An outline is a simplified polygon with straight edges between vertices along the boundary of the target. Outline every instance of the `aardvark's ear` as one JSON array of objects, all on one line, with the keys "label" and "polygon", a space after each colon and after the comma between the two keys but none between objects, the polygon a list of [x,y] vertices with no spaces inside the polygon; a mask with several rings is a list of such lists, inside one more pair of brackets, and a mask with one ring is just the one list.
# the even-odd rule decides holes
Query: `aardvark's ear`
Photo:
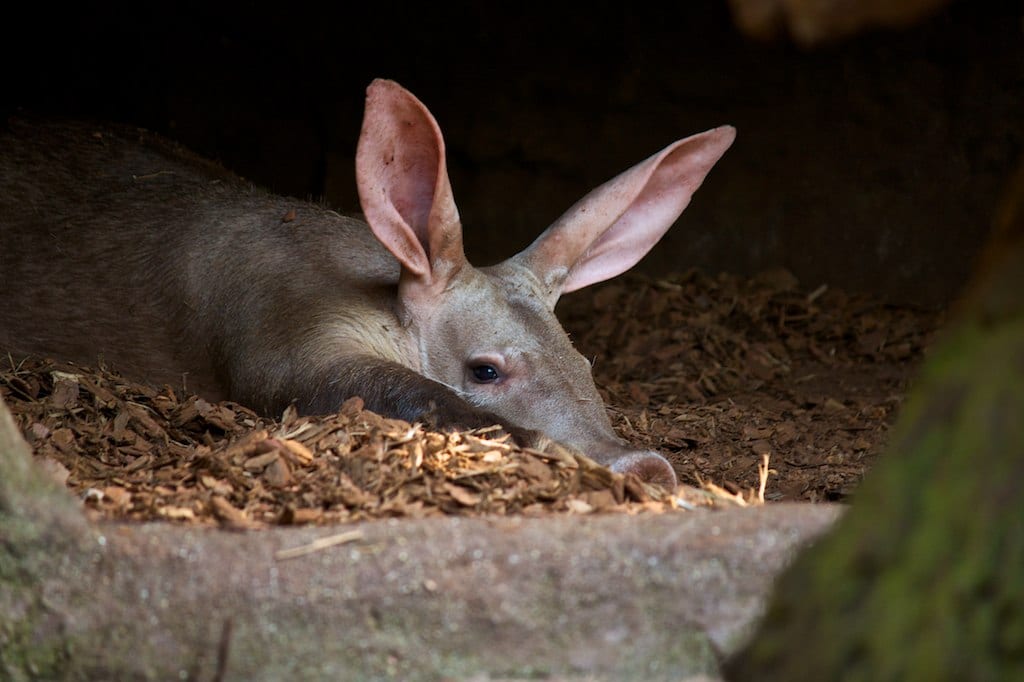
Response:
[{"label": "aardvark's ear", "polygon": [[552,308],[560,295],[615,276],[632,267],[653,247],[680,215],[707,174],[735,139],[735,128],[723,126],[678,141],[590,192],[572,207],[514,259],[531,270],[544,286],[548,303]]},{"label": "aardvark's ear", "polygon": [[465,264],[460,221],[446,169],[444,141],[437,123],[425,106],[413,95],[393,81],[377,79],[368,88],[364,119],[356,156],[356,179],[362,210],[375,236],[399,261],[403,269],[421,284],[433,287],[441,285]]}]

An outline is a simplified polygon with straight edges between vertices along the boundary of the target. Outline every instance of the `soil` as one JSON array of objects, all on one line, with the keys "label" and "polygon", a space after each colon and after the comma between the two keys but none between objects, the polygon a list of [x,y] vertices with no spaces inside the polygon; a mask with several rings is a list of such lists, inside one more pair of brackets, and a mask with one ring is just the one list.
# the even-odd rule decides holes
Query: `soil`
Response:
[{"label": "soil", "polygon": [[542,451],[519,449],[494,430],[445,435],[365,411],[359,398],[350,400],[334,415],[310,418],[288,410],[278,422],[262,418],[243,406],[181,395],[172,387],[132,382],[104,368],[85,368],[45,359],[9,360],[0,373],[0,393],[39,460],[99,518],[150,520],[244,528],[283,524],[327,524],[373,518],[449,515],[623,512],[646,513],[771,502],[846,500],[882,450],[909,383],[943,318],[943,312],[898,305],[822,287],[808,291],[781,269],[751,279],[691,272],[660,280],[626,277],[570,295],[560,304],[559,315],[581,352],[593,360],[595,378],[621,435],[631,442],[663,452],[675,466],[682,485],[673,492],[613,473],[554,443]]}]

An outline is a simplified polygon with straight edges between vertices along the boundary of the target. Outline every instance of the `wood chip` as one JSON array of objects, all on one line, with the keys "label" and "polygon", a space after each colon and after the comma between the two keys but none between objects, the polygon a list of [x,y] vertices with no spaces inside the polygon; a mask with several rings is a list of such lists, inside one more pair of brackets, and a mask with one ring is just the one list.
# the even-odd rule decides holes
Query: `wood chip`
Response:
[{"label": "wood chip", "polygon": [[256,525],[249,519],[243,511],[234,507],[225,498],[215,495],[210,498],[210,507],[215,517],[220,521],[223,526],[241,529],[251,528]]},{"label": "wood chip", "polygon": [[314,456],[313,452],[306,446],[302,443],[298,441],[289,439],[284,439],[278,441],[285,451],[287,456],[295,463],[301,465],[309,464],[313,460]]},{"label": "wood chip", "polygon": [[78,375],[62,372],[54,372],[53,373],[54,382],[53,385],[53,392],[50,397],[49,402],[52,409],[63,410],[70,410],[77,406],[79,393],[79,388]]},{"label": "wood chip", "polygon": [[248,458],[243,463],[243,468],[249,471],[261,471],[272,463],[278,461],[280,458],[279,452],[274,451]]},{"label": "wood chip", "polygon": [[481,502],[482,497],[477,493],[472,492],[462,486],[446,483],[444,487],[454,500],[460,504],[467,507],[473,507],[477,505]]},{"label": "wood chip", "polygon": [[316,552],[340,545],[362,540],[364,536],[361,530],[354,530],[340,533],[318,539],[313,542],[303,546],[289,549],[281,550],[275,553],[275,559],[280,560],[286,560],[301,557]]}]

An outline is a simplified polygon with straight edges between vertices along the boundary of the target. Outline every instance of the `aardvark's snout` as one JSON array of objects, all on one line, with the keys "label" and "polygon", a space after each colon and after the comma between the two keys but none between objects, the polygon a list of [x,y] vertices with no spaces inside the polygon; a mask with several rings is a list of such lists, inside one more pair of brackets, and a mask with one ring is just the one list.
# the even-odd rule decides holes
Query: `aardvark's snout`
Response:
[{"label": "aardvark's snout", "polygon": [[609,464],[609,468],[613,471],[621,473],[626,473],[630,472],[636,474],[640,479],[649,483],[657,484],[669,489],[674,489],[677,484],[677,477],[670,463],[661,455],[653,451],[635,451],[618,457]]}]

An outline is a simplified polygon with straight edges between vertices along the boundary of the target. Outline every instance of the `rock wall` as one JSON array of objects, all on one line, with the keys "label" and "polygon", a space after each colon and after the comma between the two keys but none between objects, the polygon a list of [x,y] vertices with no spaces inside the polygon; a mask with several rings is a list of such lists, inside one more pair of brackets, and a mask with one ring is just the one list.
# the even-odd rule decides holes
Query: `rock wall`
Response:
[{"label": "rock wall", "polygon": [[585,12],[575,8],[501,9],[460,2],[414,9],[399,4],[307,10],[291,6],[266,11],[222,6],[193,13],[166,9],[152,15],[87,12],[24,18],[2,48],[9,77],[0,98],[0,109],[121,120],[165,132],[250,178],[285,194],[320,197],[343,210],[357,210],[352,166],[365,86],[376,75],[397,79],[425,100],[446,131],[453,184],[467,229],[467,250],[476,261],[497,261],[522,246],[587,190],[677,138],[724,122],[738,126],[739,137],[679,223],[640,267],[653,275],[692,267],[745,274],[776,266],[788,267],[805,283],[884,293],[902,302],[944,303],[956,293],[987,230],[995,197],[1024,143],[1024,53],[1019,2],[954,2],[907,29],[879,29],[812,51],[785,42],[759,43],[738,32],[726,2],[703,0],[654,9],[593,2]]}]

